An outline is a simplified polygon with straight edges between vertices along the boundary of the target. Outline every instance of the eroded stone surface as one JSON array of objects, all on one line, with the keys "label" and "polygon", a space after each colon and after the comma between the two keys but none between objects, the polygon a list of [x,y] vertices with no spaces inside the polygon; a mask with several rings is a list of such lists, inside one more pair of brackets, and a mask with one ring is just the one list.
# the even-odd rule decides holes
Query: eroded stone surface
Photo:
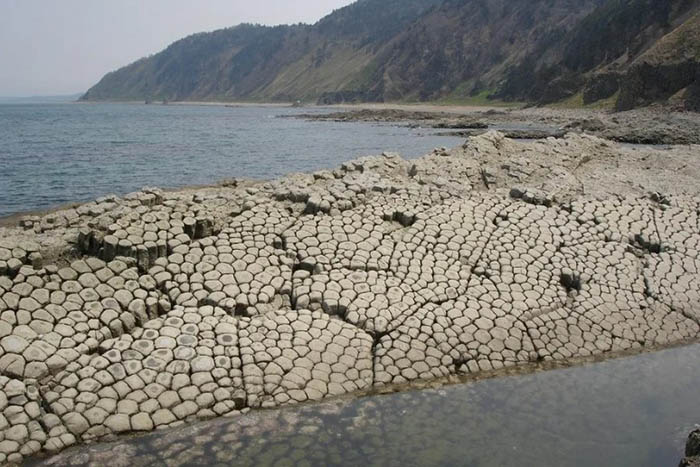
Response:
[{"label": "eroded stone surface", "polygon": [[[311,401],[377,386],[440,377],[461,372],[473,373],[544,360],[573,358],[675,343],[700,336],[700,220],[697,182],[672,188],[662,175],[645,174],[651,195],[621,188],[631,153],[604,140],[574,135],[558,140],[517,143],[490,132],[450,151],[441,149],[411,163],[391,154],[354,160],[333,171],[291,175],[272,182],[171,193],[151,189],[121,199],[110,197],[84,207],[22,222],[27,243],[19,246],[11,232],[0,243],[0,272],[0,405],[6,424],[0,417],[0,457],[10,463],[43,450],[54,452],[70,444],[116,434],[176,426],[193,419],[229,415],[245,409]],[[86,253],[79,260],[46,262],[52,256],[46,240],[53,235],[66,254]],[[689,171],[700,175],[697,160]]]},{"label": "eroded stone surface", "polygon": [[288,312],[280,311],[240,322],[240,340],[244,382],[250,407],[271,406],[294,402],[318,400],[328,396],[338,395],[370,387],[373,381],[372,366],[372,339],[370,335],[351,325],[330,317],[326,313],[301,310]]}]

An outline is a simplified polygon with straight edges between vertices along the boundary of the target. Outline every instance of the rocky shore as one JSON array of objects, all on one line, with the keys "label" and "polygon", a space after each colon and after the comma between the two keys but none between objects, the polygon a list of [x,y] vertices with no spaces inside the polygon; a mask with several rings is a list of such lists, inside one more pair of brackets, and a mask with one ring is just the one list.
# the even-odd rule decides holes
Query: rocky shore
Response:
[{"label": "rocky shore", "polygon": [[348,162],[336,170],[292,175],[270,182],[241,181],[224,186],[169,192],[151,189],[123,197],[110,196],[76,208],[23,219],[0,232],[0,463],[18,463],[27,457],[115,435],[177,426],[192,420],[237,414],[251,409],[317,400],[370,388],[533,363],[678,344],[700,338],[700,146],[630,148],[592,136],[575,134],[520,143],[491,130],[454,149],[441,149],[411,162],[389,153]]},{"label": "rocky shore", "polygon": [[441,129],[448,134],[467,137],[480,135],[490,130],[496,130],[513,139],[538,139],[550,137],[561,138],[570,132],[590,134],[621,143],[663,145],[686,144],[700,144],[700,114],[693,112],[684,112],[663,108],[649,108],[623,112],[612,112],[592,109],[538,108],[492,108],[446,107],[442,111],[440,106],[387,106],[358,106],[328,113],[310,113],[294,116],[298,118],[344,122],[360,121],[368,122],[397,123],[410,126]]},{"label": "rocky shore", "polygon": [[685,455],[686,457],[680,462],[679,467],[695,467],[700,466],[700,429],[695,429],[689,436],[686,444]]}]

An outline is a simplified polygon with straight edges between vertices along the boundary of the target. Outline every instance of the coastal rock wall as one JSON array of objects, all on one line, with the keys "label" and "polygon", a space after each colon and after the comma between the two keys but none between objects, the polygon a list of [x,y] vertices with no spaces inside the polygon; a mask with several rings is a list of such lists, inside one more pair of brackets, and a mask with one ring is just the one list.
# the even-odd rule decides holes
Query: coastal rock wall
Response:
[{"label": "coastal rock wall", "polygon": [[[175,426],[194,419],[236,414],[254,408],[310,401],[386,385],[497,369],[517,365],[675,344],[700,337],[700,257],[700,207],[697,147],[632,150],[594,137],[578,136],[519,143],[492,131],[451,150],[441,149],[412,162],[393,154],[358,159],[332,171],[290,175],[277,181],[167,193],[154,190],[91,205],[96,217],[79,215],[74,223],[43,229],[44,218],[0,231],[2,237],[34,242],[43,258],[56,257],[52,264],[24,264],[0,277],[0,462],[20,462],[24,457],[111,435]],[[131,245],[110,255],[111,236],[123,231]],[[135,246],[149,258],[126,254]]]},{"label": "coastal rock wall", "polygon": [[[621,80],[621,92],[614,108],[621,111],[643,106],[660,101],[666,101],[675,94],[689,87],[695,87],[700,77],[700,64],[696,61],[686,61],[688,62],[658,65],[643,63],[633,66]],[[692,111],[695,105],[693,99],[686,99],[683,95],[686,108]]]}]

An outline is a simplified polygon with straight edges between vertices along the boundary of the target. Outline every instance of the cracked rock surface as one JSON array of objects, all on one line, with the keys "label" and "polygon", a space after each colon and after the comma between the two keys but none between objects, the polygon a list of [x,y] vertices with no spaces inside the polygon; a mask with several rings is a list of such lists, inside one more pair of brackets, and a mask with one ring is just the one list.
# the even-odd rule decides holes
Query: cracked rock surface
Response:
[{"label": "cracked rock surface", "polygon": [[698,146],[664,149],[623,147],[595,137],[577,136],[517,143],[491,131],[451,150],[441,149],[412,162],[390,153],[349,162],[334,171],[290,175],[275,181],[171,192],[149,189],[123,198],[107,197],[79,208],[23,219],[19,225],[0,230],[0,463],[19,462],[25,457],[116,434],[177,426],[191,420],[236,414],[249,409],[312,401],[380,386],[499,369],[508,366],[669,345],[700,337],[700,162]]}]

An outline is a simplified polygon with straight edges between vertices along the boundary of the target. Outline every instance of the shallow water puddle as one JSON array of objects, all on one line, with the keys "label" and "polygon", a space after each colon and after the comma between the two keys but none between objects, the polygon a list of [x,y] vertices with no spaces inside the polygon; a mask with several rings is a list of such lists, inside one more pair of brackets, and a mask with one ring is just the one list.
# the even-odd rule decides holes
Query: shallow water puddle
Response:
[{"label": "shallow water puddle", "polygon": [[283,465],[453,465],[488,466],[504,465],[651,466],[676,465],[681,457],[686,436],[700,419],[700,344],[571,368],[484,380],[439,388],[372,396],[276,410],[256,412],[233,418],[214,420],[176,429],[89,447],[75,448],[48,460],[29,462],[34,465]]}]

